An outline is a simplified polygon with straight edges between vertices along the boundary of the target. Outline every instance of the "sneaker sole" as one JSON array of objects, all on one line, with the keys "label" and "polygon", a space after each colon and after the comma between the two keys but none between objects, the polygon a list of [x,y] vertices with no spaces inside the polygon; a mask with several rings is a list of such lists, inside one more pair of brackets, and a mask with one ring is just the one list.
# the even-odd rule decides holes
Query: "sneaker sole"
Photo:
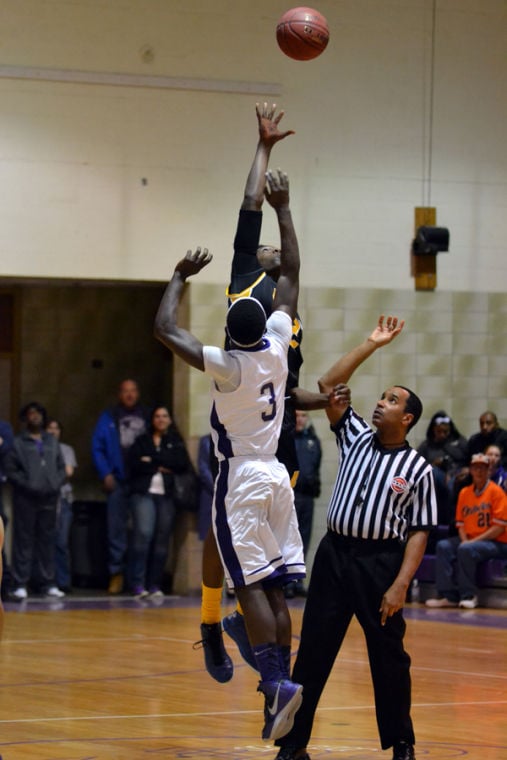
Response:
[{"label": "sneaker sole", "polygon": [[216,665],[211,662],[208,663],[205,656],[205,668],[209,675],[218,683],[227,683],[233,678],[233,664],[229,657],[226,658],[223,665]]},{"label": "sneaker sole", "polygon": [[291,730],[293,726],[296,712],[300,708],[303,697],[303,688],[300,684],[297,690],[291,699],[279,713],[276,717],[271,726],[269,732],[263,731],[262,738],[266,740],[277,740],[287,735]]}]

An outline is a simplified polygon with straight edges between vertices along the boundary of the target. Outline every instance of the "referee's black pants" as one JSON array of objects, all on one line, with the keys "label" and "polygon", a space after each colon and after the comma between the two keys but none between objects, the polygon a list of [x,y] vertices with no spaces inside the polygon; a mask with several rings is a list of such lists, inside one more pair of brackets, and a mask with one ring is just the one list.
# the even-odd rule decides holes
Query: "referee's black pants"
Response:
[{"label": "referee's black pants", "polygon": [[413,745],[415,741],[410,713],[411,699],[410,658],[402,646],[406,626],[401,611],[388,618],[385,626],[381,626],[379,609],[383,595],[397,576],[403,557],[403,547],[396,541],[349,539],[329,531],[323,538],[315,556],[303,619],[300,645],[292,676],[294,681],[303,685],[303,703],[296,714],[293,730],[275,744],[299,748],[308,746],[317,705],[352,618],[355,614],[365,634],[374,690],[377,721],[382,748],[386,749],[402,740]]}]

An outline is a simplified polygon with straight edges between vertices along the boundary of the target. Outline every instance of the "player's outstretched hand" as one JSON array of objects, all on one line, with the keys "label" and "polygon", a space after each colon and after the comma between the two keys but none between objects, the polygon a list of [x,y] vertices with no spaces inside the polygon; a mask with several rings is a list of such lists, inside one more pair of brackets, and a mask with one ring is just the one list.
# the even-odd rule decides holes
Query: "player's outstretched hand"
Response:
[{"label": "player's outstretched hand", "polygon": [[278,125],[284,114],[283,109],[279,114],[275,115],[276,109],[276,104],[269,105],[266,101],[262,107],[258,102],[256,108],[259,130],[259,139],[264,143],[270,146],[290,135],[294,134],[294,130],[289,130],[282,132],[278,130]]},{"label": "player's outstretched hand", "polygon": [[195,251],[188,250],[184,258],[180,260],[176,266],[175,270],[179,272],[184,279],[198,273],[212,261],[212,255],[207,248],[202,249],[198,246]]},{"label": "player's outstretched hand", "polygon": [[377,325],[369,337],[368,340],[376,344],[377,347],[385,345],[391,342],[403,329],[405,322],[404,320],[400,320],[395,316],[388,316],[386,321],[384,315],[380,315]]},{"label": "player's outstretched hand", "polygon": [[329,406],[339,411],[344,412],[351,403],[351,392],[349,386],[342,383],[335,386],[328,397],[328,406]]},{"label": "player's outstretched hand", "polygon": [[274,172],[270,170],[266,172],[266,179],[265,196],[268,202],[275,210],[280,208],[289,206],[289,180],[287,174],[278,169]]}]

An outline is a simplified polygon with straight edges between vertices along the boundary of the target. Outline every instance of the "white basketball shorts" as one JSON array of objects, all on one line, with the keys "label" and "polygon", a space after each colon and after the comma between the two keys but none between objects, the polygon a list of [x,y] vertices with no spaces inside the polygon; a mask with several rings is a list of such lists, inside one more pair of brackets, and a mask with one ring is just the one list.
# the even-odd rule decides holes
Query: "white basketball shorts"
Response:
[{"label": "white basketball shorts", "polygon": [[287,470],[274,456],[254,460],[244,457],[236,457],[220,462],[220,469],[216,484],[212,518],[214,531],[225,572],[226,580],[230,588],[240,587],[258,582],[280,583],[305,577],[304,554],[294,504],[294,498]]}]

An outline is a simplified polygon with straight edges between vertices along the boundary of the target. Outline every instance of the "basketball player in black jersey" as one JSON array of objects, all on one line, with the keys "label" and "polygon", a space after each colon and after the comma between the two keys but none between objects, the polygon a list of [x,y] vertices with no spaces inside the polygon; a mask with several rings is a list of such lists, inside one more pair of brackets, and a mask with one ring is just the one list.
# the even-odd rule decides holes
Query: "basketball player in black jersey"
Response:
[{"label": "basketball player in black jersey", "polygon": [[[229,303],[242,296],[253,296],[261,302],[268,317],[272,310],[273,298],[280,267],[280,248],[270,245],[259,245],[262,220],[262,206],[265,196],[265,178],[272,146],[292,133],[291,129],[282,133],[278,126],[285,112],[276,113],[276,105],[256,105],[259,134],[255,155],[247,179],[236,231],[230,283],[227,292]],[[224,575],[213,532],[210,528],[204,542],[202,568],[201,634],[206,667],[210,675],[219,682],[227,682],[233,676],[233,663],[225,649],[222,638],[221,603]],[[328,395],[299,389],[299,371],[303,361],[301,353],[302,325],[298,316],[293,322],[293,335],[288,354],[288,375],[284,417],[277,454],[279,461],[286,466],[293,486],[297,478],[298,468],[294,438],[296,409],[323,409],[328,403]],[[251,650],[240,609],[223,619],[223,628],[237,644],[244,659],[256,670],[256,662]]]}]

